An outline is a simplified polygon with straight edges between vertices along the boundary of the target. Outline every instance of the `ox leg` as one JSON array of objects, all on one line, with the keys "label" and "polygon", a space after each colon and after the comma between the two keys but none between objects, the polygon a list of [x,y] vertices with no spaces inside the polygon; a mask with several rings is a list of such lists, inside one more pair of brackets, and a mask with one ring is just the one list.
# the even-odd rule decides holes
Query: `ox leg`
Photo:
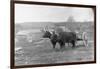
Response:
[{"label": "ox leg", "polygon": [[60,48],[64,48],[65,46],[65,42],[61,41],[58,43],[60,44]]},{"label": "ox leg", "polygon": [[54,49],[56,45],[56,42],[52,41],[51,40],[53,47]]},{"label": "ox leg", "polygon": [[73,47],[72,45],[73,49],[75,46],[75,41],[73,39],[72,43]]},{"label": "ox leg", "polygon": [[55,48],[56,44],[55,42],[53,45],[53,48]]}]

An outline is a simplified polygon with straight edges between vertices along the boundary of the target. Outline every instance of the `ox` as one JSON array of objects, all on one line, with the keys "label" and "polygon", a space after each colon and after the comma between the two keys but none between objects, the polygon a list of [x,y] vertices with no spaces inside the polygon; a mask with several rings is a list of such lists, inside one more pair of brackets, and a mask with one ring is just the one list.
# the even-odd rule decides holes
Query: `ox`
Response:
[{"label": "ox", "polygon": [[46,32],[44,33],[43,38],[49,38],[53,46],[53,48],[55,48],[57,41],[60,45],[60,49],[61,48],[65,47],[65,43],[70,43],[74,46],[71,47],[75,47],[75,44],[77,40],[83,40],[79,38],[78,39],[75,32],[61,32],[57,34],[56,34],[54,30],[52,33],[48,31],[44,31]]}]

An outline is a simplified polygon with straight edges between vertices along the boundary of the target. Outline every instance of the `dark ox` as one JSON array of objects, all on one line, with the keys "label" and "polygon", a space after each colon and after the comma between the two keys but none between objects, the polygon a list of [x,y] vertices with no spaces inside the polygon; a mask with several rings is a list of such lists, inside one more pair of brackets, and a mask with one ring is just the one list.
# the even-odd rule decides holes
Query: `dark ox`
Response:
[{"label": "dark ox", "polygon": [[61,32],[57,34],[56,34],[54,30],[52,33],[52,34],[48,31],[46,31],[43,36],[43,38],[49,38],[53,46],[53,48],[55,48],[57,41],[60,45],[60,49],[61,48],[65,47],[65,43],[71,43],[73,48],[74,46],[75,48],[75,45],[76,41],[81,40],[83,39],[79,39],[76,34],[75,32]]}]

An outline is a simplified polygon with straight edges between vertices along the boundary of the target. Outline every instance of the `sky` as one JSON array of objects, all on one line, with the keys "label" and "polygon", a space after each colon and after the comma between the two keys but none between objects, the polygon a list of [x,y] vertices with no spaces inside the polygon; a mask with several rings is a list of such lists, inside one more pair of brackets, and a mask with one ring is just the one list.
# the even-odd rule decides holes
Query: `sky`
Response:
[{"label": "sky", "polygon": [[94,20],[94,16],[93,12],[91,8],[86,8],[72,7],[68,7],[54,6],[50,6],[40,5],[36,5],[22,4],[15,4],[15,23],[19,23],[30,22],[63,22],[67,21],[68,17],[72,16],[75,20],[76,21],[82,21],[80,22],[87,21],[93,21]]}]

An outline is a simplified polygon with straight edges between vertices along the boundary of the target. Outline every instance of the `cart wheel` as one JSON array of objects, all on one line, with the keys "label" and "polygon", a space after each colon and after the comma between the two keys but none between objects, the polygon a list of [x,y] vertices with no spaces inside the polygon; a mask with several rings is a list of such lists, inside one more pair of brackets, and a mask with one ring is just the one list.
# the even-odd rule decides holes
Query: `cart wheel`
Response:
[{"label": "cart wheel", "polygon": [[86,48],[88,45],[88,38],[86,32],[83,32],[82,36],[84,45]]}]

